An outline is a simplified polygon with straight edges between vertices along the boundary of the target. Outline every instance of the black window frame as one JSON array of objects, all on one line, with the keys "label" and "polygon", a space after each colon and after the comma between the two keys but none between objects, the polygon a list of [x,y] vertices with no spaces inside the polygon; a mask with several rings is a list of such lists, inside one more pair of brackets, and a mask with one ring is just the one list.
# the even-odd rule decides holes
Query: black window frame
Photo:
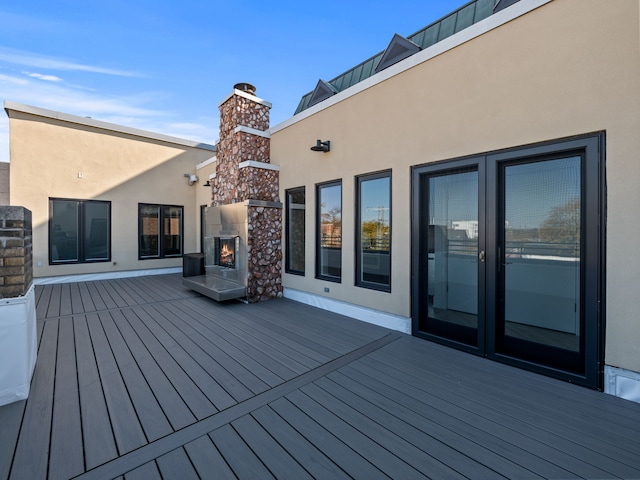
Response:
[{"label": "black window frame", "polygon": [[[103,200],[89,200],[69,198],[49,197],[49,204],[48,249],[49,265],[62,265],[111,262],[112,249],[111,234],[112,230],[111,225],[111,216],[112,210],[111,205],[111,201]],[[78,207],[77,230],[76,228],[78,258],[73,260],[54,260],[53,250],[54,230],[56,224],[53,217],[53,208],[54,202],[78,202]],[[84,242],[86,229],[85,214],[87,204],[102,204],[106,205],[108,209],[107,230],[107,258],[91,259],[86,258],[88,249]]]},{"label": "black window frame", "polygon": [[[285,204],[286,211],[285,234],[286,241],[285,262],[285,272],[291,274],[302,276],[305,276],[306,264],[305,260],[306,244],[306,190],[305,186],[301,186],[285,190]],[[302,270],[298,269],[292,268],[292,243],[290,240],[293,227],[292,223],[291,206],[292,208],[291,198],[292,194],[302,192],[304,199],[304,208],[302,209],[304,212],[302,242]]]},{"label": "black window frame", "polygon": [[[184,254],[184,206],[180,205],[172,205],[149,203],[141,203],[138,204],[138,260],[153,260],[171,258],[181,258]],[[142,248],[142,232],[143,228],[141,210],[144,207],[157,207],[159,212],[158,221],[158,255],[141,255]],[[165,210],[170,208],[179,208],[181,212],[180,221],[180,252],[177,254],[165,255],[166,248],[164,230]]]},{"label": "black window frame", "polygon": [[[387,170],[378,172],[365,174],[355,177],[355,208],[356,212],[355,231],[355,243],[354,247],[355,251],[355,285],[358,287],[391,293],[391,276],[392,264],[391,260],[392,246],[391,240],[392,224],[392,170]],[[367,181],[380,179],[382,178],[389,178],[389,184],[388,198],[389,206],[389,279],[387,284],[363,280],[361,248],[362,246],[362,231],[361,224],[362,220],[361,203],[361,189],[362,183]]]},{"label": "black window frame", "polygon": [[[316,253],[315,257],[316,269],[316,278],[322,280],[338,283],[342,283],[342,227],[343,229],[342,215],[343,195],[342,180],[339,179],[317,184],[315,189],[316,199]],[[339,259],[340,257],[339,275],[329,275],[321,273],[322,265],[321,259],[322,255],[322,224],[321,215],[322,217],[321,190],[325,188],[340,186],[340,208],[341,212],[340,221],[340,227],[341,231],[340,238],[340,246]]]}]

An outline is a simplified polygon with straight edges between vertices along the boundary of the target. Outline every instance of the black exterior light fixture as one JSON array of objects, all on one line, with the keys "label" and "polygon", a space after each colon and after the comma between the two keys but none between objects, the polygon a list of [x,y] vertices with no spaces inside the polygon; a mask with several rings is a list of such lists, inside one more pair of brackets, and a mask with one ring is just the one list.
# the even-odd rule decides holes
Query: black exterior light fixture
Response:
[{"label": "black exterior light fixture", "polygon": [[329,152],[330,150],[330,141],[325,141],[323,142],[319,139],[318,138],[316,145],[315,145],[309,148],[313,151],[320,152]]},{"label": "black exterior light fixture", "polygon": [[207,180],[203,186],[208,187],[212,186],[211,185],[210,180]]}]

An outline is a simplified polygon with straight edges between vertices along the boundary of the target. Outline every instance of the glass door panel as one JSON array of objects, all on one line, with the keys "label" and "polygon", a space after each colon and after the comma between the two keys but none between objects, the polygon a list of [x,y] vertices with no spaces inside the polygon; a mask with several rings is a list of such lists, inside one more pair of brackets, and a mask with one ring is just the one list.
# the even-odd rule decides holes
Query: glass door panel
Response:
[{"label": "glass door panel", "polygon": [[496,344],[498,352],[568,370],[579,369],[581,346],[581,185],[581,156],[572,156],[530,163],[507,164],[501,169],[502,205],[499,262],[500,302]]},{"label": "glass door panel", "polygon": [[426,197],[428,217],[426,224],[426,248],[422,248],[426,255],[426,291],[422,295],[426,302],[426,317],[421,322],[421,331],[473,346],[478,346],[478,258],[479,254],[478,239],[478,170],[453,172],[446,174],[426,177]]},{"label": "glass door panel", "polygon": [[603,133],[544,143],[415,167],[412,172],[412,334],[520,367],[594,388],[602,388],[602,374],[604,339],[601,307],[604,293],[604,227],[606,219]]}]

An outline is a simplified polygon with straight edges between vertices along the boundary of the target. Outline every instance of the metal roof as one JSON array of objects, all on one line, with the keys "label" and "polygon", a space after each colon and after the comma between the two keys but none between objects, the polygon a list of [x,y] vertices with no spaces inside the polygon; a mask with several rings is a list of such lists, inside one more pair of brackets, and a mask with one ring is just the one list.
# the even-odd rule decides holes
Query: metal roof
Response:
[{"label": "metal roof", "polygon": [[[514,3],[519,0],[473,0],[458,9],[409,36],[405,38],[419,47],[419,50],[423,50],[464,29],[488,17],[493,13]],[[378,67],[386,52],[396,44],[399,35],[395,35],[386,50],[377,54],[344,73],[327,82],[320,80],[314,90],[303,96],[294,114],[300,113],[311,106],[331,96],[329,90],[338,93],[370,77],[382,69]]]}]

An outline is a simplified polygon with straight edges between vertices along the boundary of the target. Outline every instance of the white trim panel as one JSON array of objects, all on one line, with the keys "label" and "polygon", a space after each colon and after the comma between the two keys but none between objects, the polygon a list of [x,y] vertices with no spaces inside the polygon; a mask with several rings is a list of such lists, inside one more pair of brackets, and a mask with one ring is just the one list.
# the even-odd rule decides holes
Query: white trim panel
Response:
[{"label": "white trim panel", "polygon": [[268,163],[260,162],[253,160],[248,160],[243,162],[239,163],[238,168],[241,169],[250,167],[268,170],[279,171],[281,166]]},{"label": "white trim panel", "polygon": [[234,133],[242,132],[266,138],[270,138],[270,134],[268,131],[264,131],[241,125],[242,126],[239,126],[234,129]]},{"label": "white trim panel", "polygon": [[135,277],[154,275],[182,273],[182,267],[166,268],[143,270],[96,273],[71,275],[50,277],[33,278],[33,284],[38,285],[42,285],[66,283],[104,280]]},{"label": "white trim panel", "polygon": [[365,90],[431,59],[503,25],[554,0],[521,0],[516,3],[496,13],[425,49],[346,89],[284,121],[270,128],[269,132],[272,134],[284,129],[317,113]]},{"label": "white trim panel", "polygon": [[605,366],[604,378],[605,388],[605,393],[612,395],[635,402],[640,403],[640,373],[616,367],[609,366]]},{"label": "white trim panel", "polygon": [[218,107],[219,107],[223,104],[235,94],[236,95],[243,97],[252,101],[270,108],[272,107],[272,103],[260,98],[237,89],[234,89],[231,93],[226,96],[219,102]]},{"label": "white trim panel", "polygon": [[196,170],[203,168],[209,165],[217,162],[217,158],[218,157],[214,156],[209,159],[196,165]]},{"label": "white trim panel", "polygon": [[411,318],[404,317],[340,301],[298,290],[285,288],[283,295],[286,298],[302,303],[343,315],[359,320],[376,325],[408,334],[411,334]]}]

